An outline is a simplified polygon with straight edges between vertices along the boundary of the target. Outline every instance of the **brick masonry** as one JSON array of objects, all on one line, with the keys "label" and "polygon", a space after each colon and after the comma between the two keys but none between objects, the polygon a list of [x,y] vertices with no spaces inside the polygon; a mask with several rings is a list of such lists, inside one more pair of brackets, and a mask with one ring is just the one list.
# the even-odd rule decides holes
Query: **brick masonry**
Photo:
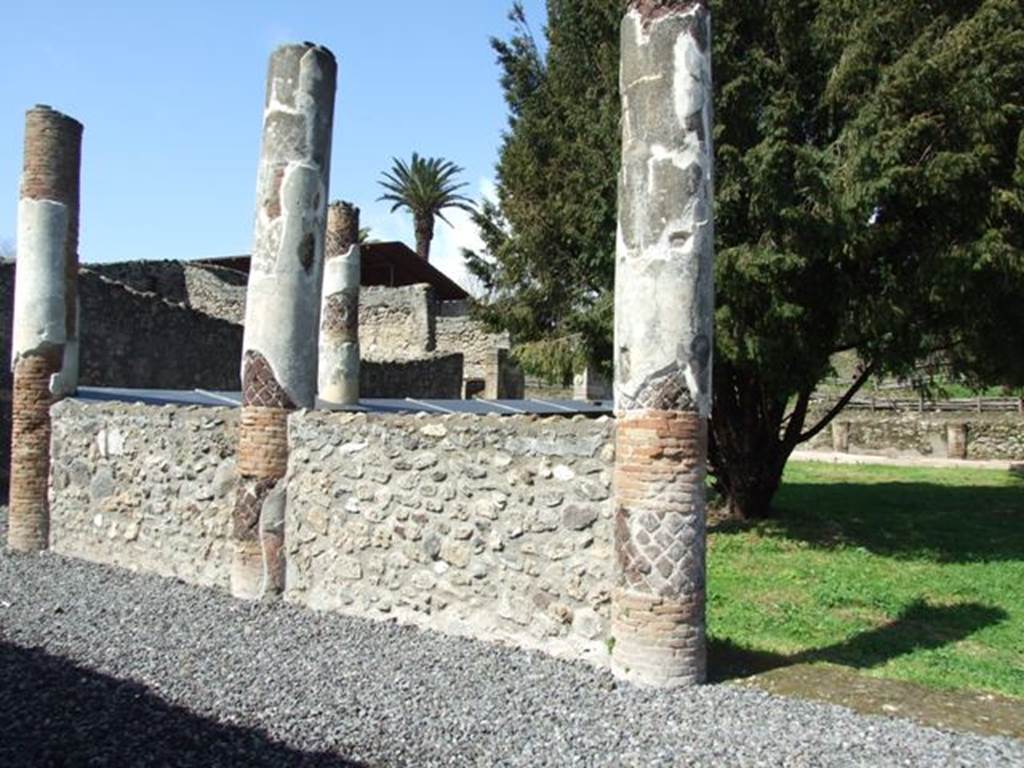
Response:
[{"label": "brick masonry", "polygon": [[674,3],[634,0],[627,4],[621,30],[622,159],[619,189],[615,287],[615,405],[618,419],[615,479],[615,537],[616,587],[612,602],[613,672],[624,679],[646,686],[671,687],[701,683],[705,678],[705,595],[706,517],[704,484],[711,399],[714,298],[713,173],[710,46],[710,17],[705,2]]},{"label": "brick masonry", "polygon": [[78,258],[79,174],[83,126],[79,122],[44,105],[27,111],[18,218],[19,255],[12,327],[12,354],[13,382],[8,546],[21,551],[43,550],[48,547],[49,513],[47,497],[50,429],[49,408],[55,397],[74,391],[78,378],[78,307],[76,297]]},{"label": "brick masonry", "polygon": [[705,589],[705,466],[707,446],[707,422],[696,413],[683,411],[639,411],[620,419],[616,433],[615,502],[616,611],[612,617],[616,664],[628,676],[668,686],[701,682],[706,674],[704,593]]},{"label": "brick masonry", "polygon": [[38,551],[47,547],[49,528],[49,508],[47,494],[50,460],[50,444],[51,428],[49,410],[53,399],[49,387],[50,377],[60,366],[52,356],[26,356],[17,361],[14,376],[10,505],[8,532],[8,543],[11,548],[20,551]]}]

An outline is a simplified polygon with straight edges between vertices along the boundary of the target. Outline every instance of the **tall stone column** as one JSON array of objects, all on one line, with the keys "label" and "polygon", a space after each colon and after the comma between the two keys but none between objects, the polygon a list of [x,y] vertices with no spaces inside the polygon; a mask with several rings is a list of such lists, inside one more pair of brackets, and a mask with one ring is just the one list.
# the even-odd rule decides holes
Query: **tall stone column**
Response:
[{"label": "tall stone column", "polygon": [[288,468],[287,417],[293,409],[313,406],[316,392],[317,341],[334,102],[337,68],[334,56],[324,47],[306,43],[280,47],[270,57],[263,122],[262,148],[257,184],[257,208],[247,299],[241,372],[242,396],[238,461],[240,480],[233,521],[235,548],[231,577],[233,595],[254,599],[281,593],[284,580],[283,520],[284,484],[280,482]]},{"label": "tall stone column", "polygon": [[334,202],[329,206],[327,218],[326,251],[322,295],[319,352],[318,390],[320,400],[346,405],[355,405],[359,403],[360,351],[358,338],[361,259],[359,240],[359,209],[350,203]]},{"label": "tall stone column", "polygon": [[57,398],[73,393],[77,382],[77,301],[76,296],[81,144],[83,127],[79,122],[42,104],[26,112],[23,170],[19,203],[12,350],[13,389],[12,432],[8,542],[12,550],[35,551],[47,548],[49,531],[48,484],[50,457],[50,406]]},{"label": "tall stone column", "polygon": [[615,303],[615,392],[617,423],[615,469],[615,533],[616,580],[612,603],[613,670],[617,676],[646,686],[669,687],[700,683],[706,678],[705,621],[705,483],[708,417],[710,412],[713,314],[713,174],[710,42],[710,17],[706,3],[665,0],[631,0],[621,28],[621,87],[623,106],[623,157],[620,181]]}]

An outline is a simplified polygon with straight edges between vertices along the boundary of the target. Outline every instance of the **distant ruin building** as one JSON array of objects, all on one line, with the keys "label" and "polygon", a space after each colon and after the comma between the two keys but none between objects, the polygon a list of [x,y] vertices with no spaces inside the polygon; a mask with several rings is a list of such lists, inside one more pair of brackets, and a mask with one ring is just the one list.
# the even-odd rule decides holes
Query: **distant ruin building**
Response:
[{"label": "distant ruin building", "polygon": [[[85,386],[238,391],[249,256],[238,256],[187,261],[131,261],[82,265],[79,277],[82,336],[80,383]],[[508,333],[492,334],[469,315],[469,296],[466,290],[401,242],[369,243],[362,247],[362,287],[360,302],[360,331],[362,352],[361,389],[362,397],[458,398],[515,398],[523,396],[523,374],[511,361]],[[6,482],[9,469],[11,373],[6,367],[0,371],[0,483]],[[13,303],[14,263],[0,263],[0,344],[10,353]]]}]

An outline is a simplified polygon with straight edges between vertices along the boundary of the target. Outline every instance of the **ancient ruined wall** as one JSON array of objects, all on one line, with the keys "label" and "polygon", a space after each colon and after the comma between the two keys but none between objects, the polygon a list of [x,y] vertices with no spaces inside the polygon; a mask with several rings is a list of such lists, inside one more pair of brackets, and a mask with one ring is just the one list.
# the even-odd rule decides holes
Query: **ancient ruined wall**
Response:
[{"label": "ancient ruined wall", "polygon": [[238,412],[236,408],[156,407],[115,403],[99,404],[68,400],[54,406],[51,508],[51,544],[58,553],[180,579],[199,584],[227,588],[230,551],[231,512],[234,501],[234,462]]},{"label": "ancient ruined wall", "polygon": [[396,287],[364,286],[360,293],[359,320],[359,335],[363,360],[380,361],[414,358],[436,350],[435,300],[432,288],[424,283],[410,286]]},{"label": "ancient ruined wall", "polygon": [[610,502],[612,421],[556,418],[451,416],[440,417],[305,413],[291,417],[289,435],[291,445],[286,533],[288,572],[286,598],[315,607],[380,618],[390,617],[454,633],[505,639],[557,653],[585,651],[595,659],[604,658],[611,562]]},{"label": "ancient ruined wall", "polygon": [[215,265],[174,261],[135,261],[86,265],[89,270],[141,292],[154,293],[171,303],[182,303],[213,317],[241,324],[244,318],[246,273]]},{"label": "ancient ruined wall", "polygon": [[437,353],[423,358],[385,362],[362,362],[360,369],[360,390],[363,397],[387,398],[448,399],[461,399],[463,379],[463,357],[458,354],[441,354]]},{"label": "ancient ruined wall", "polygon": [[[872,411],[846,410],[832,424],[848,424],[848,451],[852,453],[881,454],[892,456],[919,456],[946,458],[949,425],[967,424],[967,459],[979,459],[1024,460],[1024,417],[1015,413],[982,413],[960,412],[926,413],[902,411]],[[833,450],[833,428],[824,430],[800,448],[827,451]],[[814,424],[822,414],[812,411],[808,417],[808,423]]]},{"label": "ancient ruined wall", "polygon": [[[79,276],[79,298],[81,305],[81,384],[88,386],[120,386],[124,387],[238,389],[238,362],[241,346],[241,327],[236,325],[109,278],[100,270],[82,267]],[[14,274],[13,264],[0,264],[0,345],[9,354],[11,342],[11,321]],[[10,390],[10,372],[5,365],[0,371],[0,386],[5,392]]]},{"label": "ancient ruined wall", "polygon": [[[238,390],[239,386],[238,360],[241,353],[242,330],[240,326],[105,278],[91,268],[81,268],[78,287],[81,316],[80,383],[85,386],[111,386],[145,388]],[[0,366],[0,484],[6,483],[9,471],[11,374],[9,366]],[[0,349],[10,357],[14,272],[13,264],[0,264]]]},{"label": "ancient ruined wall", "polygon": [[152,294],[142,293],[83,269],[80,275],[80,298],[82,315],[81,364],[81,381],[82,385],[148,388],[237,390],[239,386],[238,360],[241,354],[242,327],[181,305],[163,300]]},{"label": "ancient ruined wall", "polygon": [[[392,618],[443,631],[511,642],[606,663],[611,562],[611,481],[613,421],[609,419],[346,414],[304,411],[290,416],[285,540],[288,560],[286,599],[312,606],[375,618]],[[235,493],[234,459],[238,409],[146,406],[69,400],[54,408],[53,513],[54,547],[64,554],[227,589],[230,561],[231,512]]]},{"label": "ancient ruined wall", "polygon": [[436,342],[438,351],[463,353],[465,360],[465,378],[483,378],[489,357],[497,349],[509,349],[512,345],[508,333],[489,333],[480,323],[469,316],[469,309],[466,301],[447,301],[437,303]]}]

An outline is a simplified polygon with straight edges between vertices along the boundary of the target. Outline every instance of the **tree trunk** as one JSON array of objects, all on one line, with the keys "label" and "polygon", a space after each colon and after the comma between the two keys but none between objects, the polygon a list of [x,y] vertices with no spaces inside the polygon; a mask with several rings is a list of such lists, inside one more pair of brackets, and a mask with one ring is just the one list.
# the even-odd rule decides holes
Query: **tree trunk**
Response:
[{"label": "tree trunk", "polygon": [[781,431],[786,405],[769,398],[762,383],[727,364],[716,364],[714,383],[715,399],[710,432],[709,453],[712,473],[730,515],[742,519],[762,519],[770,516],[772,499],[780,484],[783,470],[791,449],[785,451]]},{"label": "tree trunk", "polygon": [[725,503],[728,514],[732,517],[744,520],[757,520],[772,517],[772,500],[780,485],[782,472],[780,471],[774,474],[759,472],[752,473],[741,468],[732,479],[733,481],[726,490]]},{"label": "tree trunk", "polygon": [[416,246],[417,255],[425,261],[429,261],[430,249],[434,231],[434,221],[432,215],[426,216],[417,215],[414,219]]},{"label": "tree trunk", "polygon": [[709,452],[710,470],[715,479],[716,488],[723,496],[730,515],[746,520],[763,519],[772,516],[772,500],[780,485],[784,469],[791,454],[799,443],[812,438],[829,424],[875,371],[873,366],[867,365],[848,390],[816,424],[804,430],[813,387],[809,386],[798,392],[792,404],[773,397],[767,383],[722,361],[716,360],[713,384],[715,399],[710,429]]}]

